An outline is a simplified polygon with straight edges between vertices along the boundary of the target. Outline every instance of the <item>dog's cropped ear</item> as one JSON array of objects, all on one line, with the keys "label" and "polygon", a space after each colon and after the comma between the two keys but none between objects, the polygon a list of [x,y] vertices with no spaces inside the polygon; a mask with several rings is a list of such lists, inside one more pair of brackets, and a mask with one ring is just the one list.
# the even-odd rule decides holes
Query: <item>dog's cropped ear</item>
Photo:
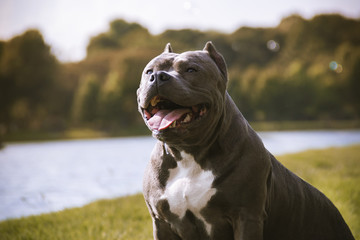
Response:
[{"label": "dog's cropped ear", "polygon": [[223,75],[224,75],[226,82],[228,77],[227,71],[227,67],[224,59],[222,55],[217,51],[215,47],[211,41],[207,42],[203,50],[208,52],[210,56],[214,61]]},{"label": "dog's cropped ear", "polygon": [[173,50],[170,43],[167,43],[164,50],[164,53],[172,53],[173,51]]}]

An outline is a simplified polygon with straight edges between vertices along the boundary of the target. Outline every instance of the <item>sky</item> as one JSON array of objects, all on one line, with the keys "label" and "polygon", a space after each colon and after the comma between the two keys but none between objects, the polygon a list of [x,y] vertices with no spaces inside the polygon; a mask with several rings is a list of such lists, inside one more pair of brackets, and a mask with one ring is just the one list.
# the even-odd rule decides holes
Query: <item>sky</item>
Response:
[{"label": "sky", "polygon": [[144,26],[153,34],[158,34],[167,29],[173,29],[190,28],[202,30],[215,30],[227,33],[233,32],[238,28],[243,26],[256,27],[275,27],[280,23],[281,19],[293,14],[298,14],[307,19],[321,13],[339,13],[351,18],[360,18],[360,0],[232,0],[96,0],[0,0],[0,40],[7,40],[22,33],[30,28],[35,28],[41,31],[47,44],[51,46],[52,51],[61,62],[81,61],[86,55],[86,48],[90,38],[108,30],[109,22],[120,17],[130,22],[137,22]]}]

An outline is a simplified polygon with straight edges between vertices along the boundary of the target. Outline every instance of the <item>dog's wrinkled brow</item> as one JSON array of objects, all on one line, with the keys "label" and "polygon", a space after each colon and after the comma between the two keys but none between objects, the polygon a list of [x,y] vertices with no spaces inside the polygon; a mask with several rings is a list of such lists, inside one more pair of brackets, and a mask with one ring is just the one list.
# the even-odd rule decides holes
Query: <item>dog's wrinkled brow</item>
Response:
[{"label": "dog's wrinkled brow", "polygon": [[160,58],[156,59],[152,65],[158,69],[164,70],[167,69],[171,68],[172,65],[174,61],[174,57],[170,57],[168,58]]}]

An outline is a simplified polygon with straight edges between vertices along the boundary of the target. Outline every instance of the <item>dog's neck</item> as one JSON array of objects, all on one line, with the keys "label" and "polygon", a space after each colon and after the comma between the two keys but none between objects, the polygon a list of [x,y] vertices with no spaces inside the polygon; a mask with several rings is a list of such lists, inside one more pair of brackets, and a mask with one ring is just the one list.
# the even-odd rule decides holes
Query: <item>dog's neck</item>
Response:
[{"label": "dog's neck", "polygon": [[222,149],[227,150],[227,152],[231,152],[235,145],[238,147],[242,145],[244,141],[248,138],[249,132],[253,131],[244,117],[228,93],[226,91],[224,112],[222,118],[222,122],[221,127],[219,131],[217,140]]},{"label": "dog's neck", "polygon": [[192,145],[170,144],[163,142],[163,146],[164,154],[172,154],[176,160],[180,152],[185,152],[194,156],[197,162],[207,161],[213,154],[220,154],[225,151],[229,152],[233,151],[235,146],[238,147],[244,142],[248,135],[248,131],[254,131],[249,126],[247,122],[227,92],[226,91],[223,111],[215,128],[207,137],[197,144]]}]

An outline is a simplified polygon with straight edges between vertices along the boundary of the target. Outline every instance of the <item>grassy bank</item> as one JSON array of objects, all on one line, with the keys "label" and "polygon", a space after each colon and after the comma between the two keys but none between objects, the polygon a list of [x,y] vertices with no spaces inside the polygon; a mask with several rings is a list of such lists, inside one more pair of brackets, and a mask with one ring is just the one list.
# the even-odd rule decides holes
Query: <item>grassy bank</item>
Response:
[{"label": "grassy bank", "polygon": [[[115,199],[98,201],[81,208],[77,208],[66,210],[60,212],[0,222],[0,240],[32,239],[43,240],[59,239],[74,240],[107,239],[111,240],[120,239],[132,240],[147,239],[152,239],[152,223],[141,195],[136,195]],[[286,155],[278,157],[281,162],[290,169],[325,193],[334,203],[338,208],[351,229],[356,238],[360,239],[360,145],[341,148],[332,148],[325,150],[314,150],[296,154]]]},{"label": "grassy bank", "polygon": [[145,204],[141,194],[110,200],[103,200],[92,203],[81,208],[75,208],[53,213],[13,220],[8,220],[0,223],[0,240],[18,240],[22,239],[45,240],[95,240],[104,239],[113,240],[117,239],[132,240],[151,239],[152,233],[152,223]]}]

